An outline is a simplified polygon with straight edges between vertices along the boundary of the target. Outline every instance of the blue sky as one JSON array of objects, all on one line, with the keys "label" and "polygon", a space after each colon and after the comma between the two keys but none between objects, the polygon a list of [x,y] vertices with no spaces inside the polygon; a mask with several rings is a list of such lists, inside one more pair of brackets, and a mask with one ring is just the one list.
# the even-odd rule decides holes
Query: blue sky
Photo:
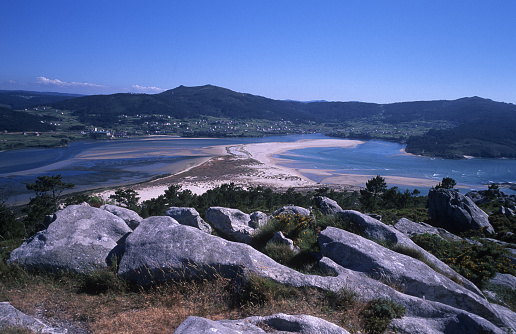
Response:
[{"label": "blue sky", "polygon": [[481,1],[401,0],[312,1],[296,0],[223,0],[197,1],[151,0],[147,1],[47,0],[1,0],[0,9],[0,89],[17,89],[98,94],[121,92],[155,93],[181,85],[194,86],[209,84],[276,99],[347,101],[359,101],[383,103],[420,100],[455,99],[467,96],[479,96],[505,102],[516,103],[516,0]]}]

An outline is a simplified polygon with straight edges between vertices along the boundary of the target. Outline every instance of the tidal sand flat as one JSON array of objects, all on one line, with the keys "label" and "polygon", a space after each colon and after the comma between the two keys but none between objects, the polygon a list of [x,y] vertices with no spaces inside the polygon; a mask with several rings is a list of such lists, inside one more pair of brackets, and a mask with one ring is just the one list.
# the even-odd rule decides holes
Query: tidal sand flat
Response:
[{"label": "tidal sand flat", "polygon": [[[336,174],[334,170],[325,170],[305,168],[297,169],[283,165],[288,159],[276,157],[280,154],[293,150],[307,148],[328,148],[335,147],[348,149],[364,143],[356,140],[334,139],[316,139],[312,140],[300,140],[293,142],[273,142],[244,144],[212,147],[205,152],[213,154],[223,154],[217,157],[213,157],[195,166],[171,176],[138,185],[135,189],[143,200],[151,199],[163,194],[170,184],[180,184],[183,190],[187,189],[197,194],[201,194],[208,190],[226,183],[233,183],[244,188],[261,186],[285,190],[289,188],[306,189],[315,189],[320,187],[329,186],[343,190],[363,187],[368,179],[376,175],[344,174]],[[417,187],[428,187],[435,186],[435,181],[421,178],[389,176],[385,178],[388,183]],[[317,181],[309,177],[311,175],[323,176],[323,181]],[[103,197],[108,197],[113,191],[103,193]]]}]

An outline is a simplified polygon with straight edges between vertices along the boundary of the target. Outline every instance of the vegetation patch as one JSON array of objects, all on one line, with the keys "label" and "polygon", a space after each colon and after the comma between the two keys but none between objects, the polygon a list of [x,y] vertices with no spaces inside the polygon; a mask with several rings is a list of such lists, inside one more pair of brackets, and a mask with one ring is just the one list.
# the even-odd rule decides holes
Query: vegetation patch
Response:
[{"label": "vegetation patch", "polygon": [[490,242],[483,241],[481,246],[464,241],[446,241],[435,235],[426,233],[411,238],[414,242],[434,255],[464,277],[468,279],[481,288],[487,283],[490,278],[494,277],[497,272],[504,273],[516,274],[515,268],[507,257],[507,253],[502,247]]}]

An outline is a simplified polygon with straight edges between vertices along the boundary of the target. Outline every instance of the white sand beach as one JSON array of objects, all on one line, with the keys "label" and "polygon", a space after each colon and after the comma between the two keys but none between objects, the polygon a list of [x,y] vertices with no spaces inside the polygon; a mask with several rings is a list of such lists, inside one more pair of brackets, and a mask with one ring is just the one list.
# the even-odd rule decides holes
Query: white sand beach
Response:
[{"label": "white sand beach", "polygon": [[[302,140],[294,142],[274,142],[245,144],[225,146],[223,145],[204,148],[202,152],[214,157],[198,159],[189,165],[185,165],[185,169],[171,176],[128,187],[138,192],[141,201],[164,195],[164,191],[172,184],[180,184],[183,190],[189,190],[196,194],[201,194],[222,184],[232,182],[239,186],[246,188],[260,186],[283,190],[290,188],[299,189],[313,189],[328,186],[340,189],[357,189],[364,186],[368,179],[376,175],[339,174],[332,170],[302,169],[296,170],[279,164],[285,161],[274,156],[291,150],[315,147],[333,147],[352,148],[362,143],[361,141],[340,139],[320,139],[318,140]],[[388,184],[404,185],[416,187],[430,187],[435,186],[435,181],[431,180],[396,176],[386,176],[385,178]],[[102,197],[107,198],[114,193],[114,189],[100,193]],[[306,176],[312,174],[323,178],[318,182],[312,180]]]}]

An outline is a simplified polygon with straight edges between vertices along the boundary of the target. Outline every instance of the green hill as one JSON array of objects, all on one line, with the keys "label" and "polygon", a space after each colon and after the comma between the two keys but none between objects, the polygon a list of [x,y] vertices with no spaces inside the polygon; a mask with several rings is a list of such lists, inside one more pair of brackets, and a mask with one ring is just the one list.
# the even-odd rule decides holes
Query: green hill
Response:
[{"label": "green hill", "polygon": [[[356,138],[394,140],[407,143],[407,151],[411,153],[447,157],[460,157],[467,155],[482,157],[516,157],[516,109],[515,105],[477,97],[463,98],[455,100],[422,101],[381,104],[357,102],[305,102],[276,100],[250,94],[241,93],[210,85],[196,87],[181,86],[158,94],[129,94],[95,95],[78,97],[47,95],[57,100],[50,103],[40,101],[60,110],[67,110],[83,124],[108,128],[122,121],[123,116],[146,115],[147,119],[158,121],[161,117],[168,117],[179,120],[194,120],[206,117],[234,120],[244,120],[288,121],[299,126],[304,124],[319,125],[322,130],[335,136]],[[0,106],[9,104],[0,93]],[[45,95],[29,100],[33,102],[45,100]]]},{"label": "green hill", "polygon": [[70,94],[50,92],[45,92],[23,91],[18,90],[14,91],[4,90],[0,90],[0,106],[15,110],[17,110],[32,107],[38,105],[43,105],[53,103],[55,102],[78,97],[83,95],[75,94]]}]

